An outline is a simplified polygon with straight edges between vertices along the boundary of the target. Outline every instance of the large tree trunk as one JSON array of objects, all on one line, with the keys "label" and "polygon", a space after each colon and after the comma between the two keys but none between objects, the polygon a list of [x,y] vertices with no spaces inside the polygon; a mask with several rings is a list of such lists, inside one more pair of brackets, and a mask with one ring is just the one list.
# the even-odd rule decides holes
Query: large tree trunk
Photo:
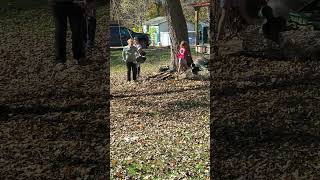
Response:
[{"label": "large tree trunk", "polygon": [[[214,0],[210,0],[210,6],[209,10],[210,20],[209,18],[210,26],[210,62],[212,62],[216,57],[218,52],[217,39],[216,41],[218,26],[217,28],[218,24],[220,15],[220,1]],[[209,68],[210,70],[210,65],[213,63],[209,63]]]},{"label": "large tree trunk", "polygon": [[176,55],[178,52],[178,47],[181,41],[185,41],[189,42],[188,37],[188,33],[186,21],[183,12],[180,0],[164,0],[164,6],[166,10],[166,15],[169,28],[169,32],[171,41],[172,54],[171,59],[171,63],[174,69],[176,69],[176,65],[177,59]]},{"label": "large tree trunk", "polygon": [[[217,28],[219,17],[219,6],[220,8],[219,0],[210,0],[210,6],[209,10],[210,18],[210,58],[209,62],[210,82],[210,104],[212,104],[213,104],[214,100],[215,88],[213,87],[214,83],[211,82],[214,80],[214,73],[215,69],[213,69],[214,60],[218,57],[218,49],[216,37],[217,37]],[[212,113],[210,113],[210,136],[214,138],[210,138],[210,165],[211,163],[210,177],[215,180],[218,176],[218,172],[216,168],[220,166],[218,159],[217,161],[218,156],[217,151],[217,144],[214,134],[215,136],[216,130],[215,125],[214,118],[215,120],[214,113]],[[212,105],[210,107],[210,112],[214,112],[214,106]]]}]

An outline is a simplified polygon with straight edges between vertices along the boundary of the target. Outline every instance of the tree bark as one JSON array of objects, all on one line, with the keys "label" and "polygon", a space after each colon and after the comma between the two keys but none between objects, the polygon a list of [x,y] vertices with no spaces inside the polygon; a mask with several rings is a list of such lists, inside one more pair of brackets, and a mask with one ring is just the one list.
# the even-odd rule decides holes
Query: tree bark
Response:
[{"label": "tree bark", "polygon": [[[214,60],[218,57],[218,53],[217,36],[217,29],[219,18],[220,0],[210,0],[209,14],[210,16],[209,23],[210,21],[210,58],[209,62],[210,82],[210,104],[213,104],[214,100],[215,89],[213,81],[214,79],[214,73],[215,69],[213,69]],[[215,113],[210,113],[210,134],[212,138],[210,140],[210,148],[211,146],[210,155],[210,162],[212,169],[211,167],[210,174],[210,178],[215,179],[219,178],[219,174],[218,167],[221,167],[218,160],[217,147],[217,143],[215,137],[216,129],[214,119],[214,114]],[[214,106],[210,106],[210,112],[214,112]]]},{"label": "tree bark", "polygon": [[[187,41],[189,44],[188,35],[188,31],[186,22],[181,5],[180,0],[163,0],[164,4],[163,4],[166,10],[166,15],[169,28],[169,32],[171,41],[171,49],[173,54],[171,56],[171,63],[173,67],[173,69],[176,69],[176,65],[177,59],[176,55],[178,52],[178,48],[181,41]],[[190,47],[187,48],[190,50]]]},{"label": "tree bark", "polygon": [[[218,25],[220,14],[220,1],[214,0],[210,0],[209,15],[210,16],[209,20],[210,24],[210,28],[209,33],[210,37],[209,42],[210,40],[210,62],[211,62],[216,58],[218,52],[217,39],[216,39],[218,31]],[[210,69],[210,65],[211,63],[209,65],[209,69]]]}]

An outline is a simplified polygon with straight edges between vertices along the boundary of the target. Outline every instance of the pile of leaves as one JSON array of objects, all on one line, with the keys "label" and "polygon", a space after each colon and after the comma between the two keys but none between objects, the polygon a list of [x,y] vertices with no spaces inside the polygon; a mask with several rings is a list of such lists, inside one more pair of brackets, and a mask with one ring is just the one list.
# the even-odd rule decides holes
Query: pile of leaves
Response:
[{"label": "pile of leaves", "polygon": [[100,8],[98,15],[97,47],[92,49],[88,54],[90,65],[81,67],[75,64],[71,52],[71,33],[68,31],[67,42],[68,61],[67,69],[60,71],[54,71],[54,26],[53,19],[48,9],[36,9],[32,10],[15,10],[1,14],[0,63],[2,69],[0,73],[0,104],[1,108],[0,125],[0,154],[0,175],[9,179],[33,179],[37,178],[44,179],[74,179],[78,177],[86,179],[105,179],[108,171],[106,161],[106,147],[108,136],[106,118],[108,103],[106,96],[108,92],[108,67],[105,60],[106,56],[105,48],[106,40],[106,24],[105,15]]},{"label": "pile of leaves", "polygon": [[320,106],[320,62],[316,61],[282,60],[255,58],[225,56],[214,61],[212,65],[211,96],[211,119],[213,166],[215,178],[223,179],[320,179],[320,144],[319,140],[320,132],[319,110]]}]

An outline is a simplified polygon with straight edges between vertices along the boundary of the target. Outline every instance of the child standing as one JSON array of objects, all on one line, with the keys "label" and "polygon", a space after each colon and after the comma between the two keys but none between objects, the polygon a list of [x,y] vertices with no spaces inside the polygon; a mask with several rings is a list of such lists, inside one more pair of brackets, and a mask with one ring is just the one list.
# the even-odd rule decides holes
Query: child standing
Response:
[{"label": "child standing", "polygon": [[177,71],[179,75],[181,71],[182,66],[185,69],[187,69],[188,65],[187,64],[187,60],[186,58],[189,52],[188,51],[188,43],[186,41],[182,41],[180,44],[177,57],[178,57],[178,69]]},{"label": "child standing", "polygon": [[137,49],[138,53],[137,58],[137,75],[138,79],[140,77],[141,65],[144,62],[140,62],[139,63],[138,58],[142,59],[145,58],[145,54],[142,48],[142,45],[140,43],[138,38],[136,37],[134,37],[134,45]]},{"label": "child standing", "polygon": [[122,57],[123,55],[123,61],[125,61],[127,66],[127,80],[128,82],[131,81],[131,70],[133,74],[133,80],[136,81],[137,77],[137,64],[136,57],[138,53],[138,49],[133,45],[133,39],[129,39],[128,41],[128,45],[127,46],[123,48]]}]

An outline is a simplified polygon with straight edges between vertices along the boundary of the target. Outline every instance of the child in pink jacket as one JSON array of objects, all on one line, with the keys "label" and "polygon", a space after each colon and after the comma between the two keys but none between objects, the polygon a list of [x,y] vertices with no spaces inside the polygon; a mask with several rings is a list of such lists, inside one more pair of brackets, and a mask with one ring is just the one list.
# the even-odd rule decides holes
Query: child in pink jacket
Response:
[{"label": "child in pink jacket", "polygon": [[187,57],[189,53],[188,50],[188,43],[185,41],[181,41],[177,56],[178,60],[178,64],[177,71],[179,75],[181,71],[181,68],[187,69],[188,67],[187,61],[186,57]]}]

